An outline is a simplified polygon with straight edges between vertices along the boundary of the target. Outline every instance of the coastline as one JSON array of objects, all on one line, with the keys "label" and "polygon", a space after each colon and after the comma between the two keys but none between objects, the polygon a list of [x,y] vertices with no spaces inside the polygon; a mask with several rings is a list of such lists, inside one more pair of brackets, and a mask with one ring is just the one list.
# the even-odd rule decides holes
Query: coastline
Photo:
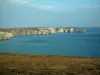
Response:
[{"label": "coastline", "polygon": [[21,36],[26,35],[30,36],[28,35],[48,35],[58,33],[82,33],[86,31],[82,28],[69,28],[63,27],[65,28],[0,28],[0,40],[7,40],[11,39],[16,36]]},{"label": "coastline", "polygon": [[0,73],[2,73],[2,75],[17,75],[15,74],[22,75],[33,75],[31,74],[36,75],[100,75],[100,58],[90,57],[83,57],[67,56],[62,56],[54,55],[56,56],[50,55],[39,55],[23,54],[18,54],[8,53],[0,52]]}]

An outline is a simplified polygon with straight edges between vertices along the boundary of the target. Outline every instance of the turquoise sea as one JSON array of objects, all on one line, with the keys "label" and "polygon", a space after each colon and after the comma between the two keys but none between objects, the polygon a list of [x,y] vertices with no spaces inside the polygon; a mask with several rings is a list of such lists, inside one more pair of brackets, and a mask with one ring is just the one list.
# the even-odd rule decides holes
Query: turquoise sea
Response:
[{"label": "turquoise sea", "polygon": [[51,55],[56,55],[73,56],[81,56],[96,57],[100,57],[100,28],[96,28],[97,27],[93,28],[85,28],[86,32],[84,33],[59,33],[47,35],[33,36],[18,36],[10,40],[0,41],[0,52],[18,53],[23,54],[34,54]]}]

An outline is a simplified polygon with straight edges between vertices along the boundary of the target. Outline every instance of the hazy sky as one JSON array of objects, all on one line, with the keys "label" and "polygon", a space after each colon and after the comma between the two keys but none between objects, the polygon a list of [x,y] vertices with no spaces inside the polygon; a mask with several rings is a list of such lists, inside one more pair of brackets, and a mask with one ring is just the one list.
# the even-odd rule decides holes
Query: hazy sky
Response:
[{"label": "hazy sky", "polygon": [[100,28],[100,0],[0,0],[0,27],[90,27],[99,26]]}]

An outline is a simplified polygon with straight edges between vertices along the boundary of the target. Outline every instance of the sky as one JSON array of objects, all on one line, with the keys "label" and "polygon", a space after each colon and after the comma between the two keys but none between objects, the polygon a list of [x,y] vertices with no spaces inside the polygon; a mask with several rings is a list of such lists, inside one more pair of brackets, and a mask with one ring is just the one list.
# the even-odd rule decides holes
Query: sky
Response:
[{"label": "sky", "polygon": [[0,0],[0,28],[12,28],[29,27],[100,27],[100,0]]}]

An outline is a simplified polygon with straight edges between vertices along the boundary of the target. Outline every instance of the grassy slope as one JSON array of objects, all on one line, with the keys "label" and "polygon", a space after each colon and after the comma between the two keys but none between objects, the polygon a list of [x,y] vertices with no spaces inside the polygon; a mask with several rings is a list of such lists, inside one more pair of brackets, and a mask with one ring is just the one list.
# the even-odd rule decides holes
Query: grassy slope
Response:
[{"label": "grassy slope", "polygon": [[[60,56],[52,56],[36,55],[28,55],[14,54],[4,53],[0,53],[0,72],[3,72],[2,73],[2,74],[3,75],[18,75],[16,74],[21,75],[33,75],[31,74],[36,75],[100,75],[100,58],[92,58],[80,57],[76,57]],[[4,71],[6,73],[3,73]]]}]

